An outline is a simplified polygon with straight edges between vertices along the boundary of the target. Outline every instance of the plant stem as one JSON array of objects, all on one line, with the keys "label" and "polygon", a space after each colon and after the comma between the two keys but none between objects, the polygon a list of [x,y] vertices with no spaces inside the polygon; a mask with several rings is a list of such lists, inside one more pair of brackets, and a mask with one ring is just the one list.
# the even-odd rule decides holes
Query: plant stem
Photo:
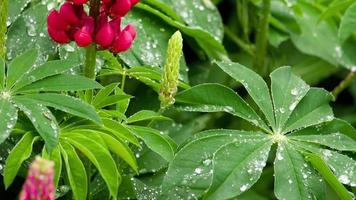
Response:
[{"label": "plant stem", "polygon": [[258,30],[257,29],[256,42],[256,52],[255,56],[254,67],[259,74],[263,76],[267,73],[266,57],[267,47],[268,38],[269,22],[270,9],[271,5],[271,0],[263,0],[263,3],[261,15],[259,19]]},{"label": "plant stem", "polygon": [[84,71],[85,76],[92,79],[95,79],[96,69],[96,45],[94,44],[92,44],[86,48],[85,68]]},{"label": "plant stem", "polygon": [[7,22],[8,8],[8,0],[1,0],[0,5],[0,58],[5,58],[6,52],[6,39],[7,25],[6,20]]},{"label": "plant stem", "polygon": [[354,78],[356,77],[356,71],[351,71],[347,76],[341,83],[340,81],[340,84],[333,89],[332,94],[334,95],[335,99],[336,99],[339,94],[345,89],[349,86],[353,79]]},{"label": "plant stem", "polygon": [[[84,73],[86,77],[93,79],[95,79],[96,61],[96,45],[94,44],[92,44],[86,48],[86,56]],[[90,9],[89,14],[95,21],[95,25],[96,27],[96,22],[98,19],[98,18],[100,11],[100,0],[90,0]]]},{"label": "plant stem", "polygon": [[126,70],[127,69],[123,68],[122,79],[121,84],[121,88],[123,92],[124,90],[124,89],[126,81],[127,73],[126,75]]},{"label": "plant stem", "polygon": [[254,51],[254,47],[251,45],[247,44],[239,38],[226,26],[224,26],[224,28],[226,36],[227,36],[236,44],[242,49],[248,53],[249,54],[253,56],[255,54]]}]

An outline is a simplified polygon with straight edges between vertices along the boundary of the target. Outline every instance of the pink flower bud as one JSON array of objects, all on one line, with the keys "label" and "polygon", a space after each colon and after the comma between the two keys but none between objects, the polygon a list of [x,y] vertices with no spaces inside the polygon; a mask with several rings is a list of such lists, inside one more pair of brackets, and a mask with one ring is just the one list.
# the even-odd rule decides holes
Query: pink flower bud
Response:
[{"label": "pink flower bud", "polygon": [[31,163],[29,171],[27,177],[20,194],[19,200],[54,200],[55,190],[53,179],[54,179],[54,162],[43,159],[39,157],[35,157],[37,158]]},{"label": "pink flower bud", "polygon": [[128,24],[124,29],[123,31],[128,31],[131,35],[134,41],[134,39],[135,39],[137,34],[136,29],[132,24]]},{"label": "pink flower bud", "polygon": [[116,0],[114,4],[112,6],[110,10],[110,14],[114,17],[121,16],[121,17],[127,14],[132,7],[132,5],[131,0]]},{"label": "pink flower bud", "polygon": [[122,31],[119,35],[115,40],[111,50],[113,51],[111,52],[118,53],[123,52],[129,49],[131,46],[133,42],[133,38],[130,32],[128,31]]}]

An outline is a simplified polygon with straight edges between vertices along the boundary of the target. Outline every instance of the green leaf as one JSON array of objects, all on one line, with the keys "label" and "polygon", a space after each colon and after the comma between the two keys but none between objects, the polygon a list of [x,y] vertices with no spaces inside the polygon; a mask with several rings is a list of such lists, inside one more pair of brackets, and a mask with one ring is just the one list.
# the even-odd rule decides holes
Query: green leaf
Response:
[{"label": "green leaf", "polygon": [[29,158],[32,152],[33,145],[37,139],[32,133],[26,133],[11,151],[9,155],[6,160],[4,171],[4,183],[6,188],[7,188],[11,185],[15,178],[20,168],[22,163],[27,159]]},{"label": "green leaf", "polygon": [[30,120],[38,132],[45,142],[48,152],[51,152],[58,142],[58,138],[59,128],[56,119],[51,112],[51,111],[44,106],[40,104],[36,103],[37,102],[29,99],[22,99],[14,96],[13,100],[16,105],[19,109],[25,113],[25,114]]},{"label": "green leaf", "polygon": [[90,105],[76,98],[69,96],[59,94],[41,93],[39,94],[31,94],[17,97],[17,99],[21,99],[34,100],[39,103],[45,106],[49,106],[63,111],[71,114],[77,116],[90,120],[98,124],[101,124],[101,120],[94,108]]},{"label": "green leaf", "polygon": [[118,88],[118,84],[117,83],[113,83],[109,85],[104,87],[103,89],[99,90],[99,91],[95,96],[92,102],[92,104],[96,107],[103,101],[114,91],[117,86]]},{"label": "green leaf", "polygon": [[351,138],[355,141],[356,141],[356,131],[354,127],[345,121],[339,119],[335,119],[332,121],[323,123],[323,124],[310,127],[294,132],[293,131],[293,136],[296,135],[296,136],[303,135],[321,135],[339,132],[340,133]]},{"label": "green leaf", "polygon": [[330,167],[334,174],[337,178],[342,184],[349,185],[353,187],[356,186],[356,174],[354,173],[356,170],[356,161],[346,155],[327,149],[323,149],[317,146],[313,145],[313,146],[307,143],[304,143],[298,142],[298,145],[302,146],[302,147],[311,152],[320,156],[326,164]]},{"label": "green leaf", "polygon": [[269,89],[265,81],[256,73],[252,70],[238,63],[234,63],[225,61],[227,62],[217,62],[217,64],[222,70],[228,74],[234,79],[242,84],[245,88],[254,101],[258,105],[260,109],[264,114],[270,125],[273,127],[275,126],[273,107],[270,92],[269,94]]},{"label": "green leaf", "polygon": [[[265,167],[269,152],[273,142],[270,140],[256,140],[246,143],[242,141],[240,142],[233,142],[222,147],[215,153],[213,161],[213,178],[212,183],[207,193],[206,199],[229,199],[235,197],[250,188],[261,176],[263,168]],[[237,156],[230,156],[232,155],[239,155]]]},{"label": "green leaf", "polygon": [[138,173],[138,168],[135,156],[134,155],[130,148],[124,143],[119,140],[118,140],[107,134],[102,133],[101,136],[104,140],[108,147],[109,147],[110,151],[116,154],[120,157],[127,163],[128,163],[135,172]]},{"label": "green leaf", "polygon": [[94,105],[97,109],[106,107],[107,106],[113,105],[121,101],[123,101],[131,98],[131,96],[129,95],[123,94],[120,94],[116,95],[112,95],[107,97],[103,99],[98,103]]},{"label": "green leaf", "polygon": [[78,65],[79,64],[69,60],[55,60],[44,63],[44,64],[37,67],[27,74],[20,80],[17,83],[14,87],[13,90],[17,90],[32,83],[50,76],[61,74],[69,70],[78,66]]},{"label": "green leaf", "polygon": [[[16,0],[9,3],[10,8],[13,6],[17,6],[17,9],[20,9],[21,14],[17,12],[13,17],[17,18],[9,28],[7,35],[7,59],[11,60],[25,51],[30,49],[37,48],[41,53],[38,59],[37,64],[43,63],[49,58],[46,56],[54,55],[56,52],[56,48],[57,44],[49,37],[47,30],[47,17],[49,10],[47,6],[53,7],[60,2],[52,2],[47,5],[44,3],[37,3],[28,0],[24,3],[17,2],[22,0]],[[10,11],[11,16],[15,14]],[[30,2],[32,6],[27,6]]]},{"label": "green leaf", "polygon": [[340,25],[338,34],[339,36],[340,42],[343,43],[356,31],[356,2],[349,7],[347,9],[342,18]]},{"label": "green leaf", "polygon": [[289,144],[284,142],[279,142],[278,147],[274,164],[275,185],[274,190],[275,194],[278,199],[298,200],[305,199],[325,199],[325,189],[324,183],[320,176],[316,172],[304,159],[304,158],[294,147]]},{"label": "green leaf", "polygon": [[46,159],[52,160],[54,163],[54,180],[55,188],[59,187],[58,186],[59,180],[61,175],[62,167],[62,161],[60,147],[58,144],[53,150],[51,154],[48,154],[48,153],[44,147],[42,150],[42,157],[44,157]]},{"label": "green leaf", "polygon": [[222,85],[216,84],[202,84],[193,87],[182,92],[176,95],[176,101],[179,108],[186,111],[201,112],[226,112],[242,118],[263,129],[269,132],[269,128],[250,106],[238,95],[232,90]]},{"label": "green leaf", "polygon": [[126,140],[139,147],[140,147],[140,145],[137,139],[133,133],[128,129],[120,123],[114,120],[106,118],[102,119],[104,125],[107,130],[108,130],[119,139]]},{"label": "green leaf", "polygon": [[100,84],[93,80],[82,76],[61,74],[63,75],[58,75],[46,78],[35,82],[30,85],[24,87],[20,89],[19,88],[19,92],[27,92],[48,91],[76,91],[94,89],[99,89],[103,87]]},{"label": "green leaf", "polygon": [[[169,197],[174,198],[172,199],[184,198],[188,195],[196,198],[202,195],[206,189],[208,189],[211,183],[213,174],[211,172],[213,169],[213,159],[216,152],[222,147],[233,142],[238,143],[242,141],[246,142],[256,140],[260,141],[266,138],[267,135],[256,132],[249,132],[233,130],[210,130],[199,134],[197,139],[190,142],[180,149],[180,151],[175,155],[174,159],[170,164],[166,175],[163,181],[162,188],[164,196],[164,199],[170,199]],[[230,156],[239,157],[234,155]],[[230,157],[226,159],[231,159]]]},{"label": "green leaf", "polygon": [[334,16],[338,14],[343,10],[348,7],[356,1],[354,0],[334,0],[328,5],[326,10],[321,15],[319,20],[324,20],[330,17]]},{"label": "green leaf", "polygon": [[127,123],[132,123],[141,121],[152,120],[170,120],[170,118],[163,116],[160,114],[153,111],[147,110],[142,110],[134,114],[127,119]]},{"label": "green leaf", "polygon": [[149,148],[164,158],[165,160],[170,161],[173,159],[174,153],[176,149],[176,145],[167,135],[166,137],[163,135],[158,131],[157,130],[146,127],[134,126],[130,126],[129,129],[138,137],[143,140],[148,147]]},{"label": "green leaf", "polygon": [[61,153],[64,161],[68,178],[69,182],[70,185],[73,192],[73,196],[75,200],[82,200],[86,199],[88,190],[87,184],[88,186],[87,180],[88,180],[85,168],[83,164],[75,150],[70,144],[64,141],[61,141],[60,144]]},{"label": "green leaf", "polygon": [[4,93],[3,92],[2,94],[0,90],[0,136],[0,144],[4,142],[7,139],[16,123],[18,117],[17,110],[14,106],[10,101],[11,100],[4,97],[3,98]]},{"label": "green leaf", "polygon": [[6,88],[5,87],[5,62],[1,57],[0,59],[0,89]]},{"label": "green leaf", "polygon": [[353,199],[351,195],[350,195],[348,191],[338,180],[333,174],[326,164],[325,163],[318,155],[314,154],[308,154],[307,158],[314,167],[315,168],[316,168],[323,177],[330,185],[333,190],[337,193],[340,198],[340,199],[347,200],[351,200]]},{"label": "green leaf", "polygon": [[219,60],[227,60],[226,51],[224,47],[218,40],[205,30],[199,27],[191,27],[187,26],[184,24],[174,20],[163,13],[147,5],[141,3],[136,6],[136,7],[149,12],[159,17],[168,24],[172,26],[177,28],[183,33],[194,38],[202,49],[206,52],[206,54],[212,58]]},{"label": "green leaf", "polygon": [[9,65],[7,71],[7,80],[6,78],[7,84],[7,88],[10,88],[19,80],[25,75],[25,73],[30,71],[35,63],[38,56],[38,52],[36,49],[32,49],[19,56],[12,60],[12,61]]},{"label": "green leaf", "polygon": [[308,93],[309,87],[302,79],[293,74],[290,67],[282,67],[277,69],[270,74],[271,80],[271,85],[272,97],[274,105],[276,125],[276,129],[275,131],[280,133],[284,130],[285,124],[289,118],[291,114],[295,109],[304,96]]},{"label": "green leaf", "polygon": [[329,106],[329,102],[333,99],[332,94],[327,91],[323,89],[315,88],[311,88],[303,99],[299,103],[295,109],[290,116],[287,122],[285,127],[284,132],[287,132],[323,123],[323,122],[330,121],[334,119],[332,108]]},{"label": "green leaf", "polygon": [[[158,0],[164,4],[159,7],[162,11],[166,13],[176,21],[182,21],[186,23],[190,27],[198,27],[203,30],[207,32],[217,40],[221,42],[223,37],[223,25],[222,20],[220,14],[218,10],[215,6],[210,0],[200,1],[183,0],[179,1],[169,0]],[[150,3],[148,4],[158,5],[153,3],[155,2],[150,1],[144,1],[144,3]],[[176,14],[180,16],[179,18],[173,14],[174,10]]]},{"label": "green leaf", "polygon": [[99,143],[80,134],[71,134],[66,136],[66,140],[70,143],[76,148],[80,150],[95,166],[98,170],[100,174],[105,181],[112,197],[116,197],[118,192],[119,185],[121,181],[121,177],[117,169],[115,162],[107,149],[104,149]]},{"label": "green leaf", "polygon": [[356,141],[345,135],[339,132],[336,132],[332,133],[328,133],[317,135],[299,135],[291,136],[288,138],[298,141],[302,141],[312,143],[319,144],[330,147],[331,148],[342,151],[352,151],[356,152]]}]

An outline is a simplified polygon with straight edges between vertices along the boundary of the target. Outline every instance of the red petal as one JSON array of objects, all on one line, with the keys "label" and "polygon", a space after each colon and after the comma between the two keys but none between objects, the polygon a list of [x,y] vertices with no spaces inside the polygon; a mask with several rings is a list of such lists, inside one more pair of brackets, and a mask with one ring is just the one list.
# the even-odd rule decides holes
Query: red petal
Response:
[{"label": "red petal", "polygon": [[139,3],[140,0],[131,0],[132,6],[137,5],[135,4]]},{"label": "red petal", "polygon": [[68,36],[65,32],[66,31],[61,30],[57,30],[53,29],[50,27],[47,28],[49,34],[52,39],[58,43],[63,44],[70,42],[70,40]]},{"label": "red petal", "polygon": [[63,4],[60,9],[60,13],[64,20],[73,25],[77,24],[79,23],[79,19],[76,14],[74,6],[71,3],[67,2]]},{"label": "red petal", "polygon": [[74,36],[75,42],[76,42],[78,46],[83,47],[85,47],[89,45],[93,42],[92,36],[91,35],[85,27],[82,28],[76,32],[75,32]]},{"label": "red petal", "polygon": [[110,10],[110,14],[115,17],[117,16],[121,16],[121,17],[127,14],[132,7],[131,0],[116,0],[114,4],[112,6]]},{"label": "red petal", "polygon": [[47,23],[48,27],[51,27],[51,29],[60,30],[66,30],[69,24],[65,21],[63,19],[59,12],[56,10],[54,10],[50,12],[47,18]]},{"label": "red petal", "polygon": [[100,45],[102,48],[106,48],[110,46],[114,40],[115,34],[114,30],[112,28],[109,23],[107,23],[98,28],[100,29],[99,30],[96,35],[96,43]]}]

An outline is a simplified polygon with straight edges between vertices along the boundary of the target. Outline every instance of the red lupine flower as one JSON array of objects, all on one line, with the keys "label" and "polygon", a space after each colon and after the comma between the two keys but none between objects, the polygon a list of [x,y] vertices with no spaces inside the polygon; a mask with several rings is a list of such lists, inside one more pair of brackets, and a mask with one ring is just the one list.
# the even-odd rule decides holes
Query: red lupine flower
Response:
[{"label": "red lupine flower", "polygon": [[[102,48],[100,49],[110,49],[114,52],[121,52],[125,51],[131,47],[132,43],[136,36],[136,31],[133,25],[126,26],[124,30],[121,30],[121,17],[127,14],[132,7],[140,1],[138,0],[100,0],[101,6],[99,19],[94,19],[87,14],[84,10],[83,4],[88,3],[88,0],[67,0],[61,7],[59,11],[54,10],[49,13],[47,21],[48,23],[48,32],[53,40],[61,44],[67,43],[71,41],[75,41],[79,47],[86,47],[94,42]],[[94,21],[98,21],[95,24]]]},{"label": "red lupine flower", "polygon": [[54,179],[54,162],[43,159],[37,156],[30,166],[26,181],[23,186],[22,190],[20,194],[19,200],[54,200],[55,190],[53,179]]}]

